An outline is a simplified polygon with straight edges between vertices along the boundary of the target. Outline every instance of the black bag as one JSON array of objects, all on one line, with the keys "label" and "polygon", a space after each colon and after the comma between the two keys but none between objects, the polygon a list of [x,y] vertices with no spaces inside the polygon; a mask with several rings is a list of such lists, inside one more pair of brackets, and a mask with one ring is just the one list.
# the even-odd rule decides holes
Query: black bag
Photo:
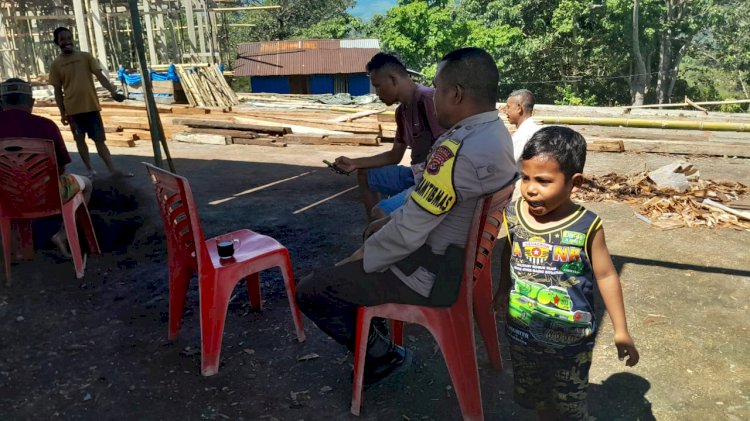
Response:
[{"label": "black bag", "polygon": [[444,255],[435,255],[429,246],[424,245],[408,256],[394,265],[408,276],[421,267],[436,275],[435,282],[428,298],[430,305],[437,307],[449,307],[455,303],[459,293],[464,269],[464,255],[465,249],[454,245],[448,246]]}]

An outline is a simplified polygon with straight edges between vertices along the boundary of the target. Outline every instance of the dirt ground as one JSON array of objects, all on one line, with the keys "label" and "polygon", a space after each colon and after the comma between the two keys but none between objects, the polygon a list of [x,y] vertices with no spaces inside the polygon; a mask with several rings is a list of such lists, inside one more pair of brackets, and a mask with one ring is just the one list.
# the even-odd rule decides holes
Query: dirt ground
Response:
[{"label": "dirt ground", "polygon": [[[61,260],[53,249],[39,250],[34,261],[13,264],[14,285],[0,288],[0,419],[118,419],[349,420],[351,356],[305,319],[306,343],[297,343],[279,272],[271,270],[262,277],[266,308],[261,314],[248,309],[246,289],[237,287],[228,311],[219,375],[208,378],[200,377],[200,350],[195,281],[189,295],[179,339],[167,342],[167,266],[166,245],[152,190],[141,161],[152,161],[149,143],[134,148],[113,150],[118,163],[137,174],[131,180],[110,180],[97,157],[93,157],[98,170],[91,210],[104,254],[89,258],[85,279],[76,281],[71,261]],[[591,415],[602,420],[742,420],[750,418],[750,311],[746,300],[750,293],[750,233],[732,230],[685,229],[658,231],[637,220],[628,205],[599,203],[589,205],[604,218],[610,250],[623,280],[629,324],[641,352],[641,363],[632,369],[617,360],[608,319],[604,322],[594,354],[589,401]],[[332,173],[320,161],[342,155],[368,155],[389,148],[301,146],[278,148],[251,146],[209,146],[170,143],[177,170],[191,182],[207,237],[243,227],[275,237],[290,249],[297,277],[338,260],[360,245],[364,217],[353,178]],[[423,328],[407,326],[407,345],[415,350],[416,363],[404,377],[366,391],[361,420],[457,420],[461,416],[444,362],[430,335]],[[485,419],[534,419],[512,401],[512,374],[505,341],[502,337],[505,367],[501,373],[490,368],[482,345],[478,348]],[[587,172],[622,174],[667,164],[674,156],[591,153]],[[750,184],[750,161],[730,158],[691,158],[704,178],[734,180]],[[39,225],[39,237],[56,229],[53,222]],[[79,157],[74,153],[71,171],[83,172]]]}]

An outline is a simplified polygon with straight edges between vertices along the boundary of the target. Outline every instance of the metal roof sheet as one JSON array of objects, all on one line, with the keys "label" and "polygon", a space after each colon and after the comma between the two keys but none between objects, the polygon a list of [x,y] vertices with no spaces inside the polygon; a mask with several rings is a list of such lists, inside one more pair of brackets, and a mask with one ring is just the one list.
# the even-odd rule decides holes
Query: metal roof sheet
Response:
[{"label": "metal roof sheet", "polygon": [[377,39],[356,39],[354,40],[293,40],[262,42],[240,44],[234,70],[234,76],[279,76],[292,75],[364,73],[366,64],[379,50],[379,43]]}]

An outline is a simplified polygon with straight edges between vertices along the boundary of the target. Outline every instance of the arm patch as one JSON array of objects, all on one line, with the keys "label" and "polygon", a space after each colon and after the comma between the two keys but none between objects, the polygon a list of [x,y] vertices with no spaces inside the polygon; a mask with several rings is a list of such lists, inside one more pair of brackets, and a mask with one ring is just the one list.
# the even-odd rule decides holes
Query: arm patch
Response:
[{"label": "arm patch", "polygon": [[456,156],[461,142],[449,139],[443,142],[428,158],[422,179],[411,194],[411,198],[422,208],[433,215],[441,215],[451,210],[456,203],[457,197],[454,185],[453,174]]}]

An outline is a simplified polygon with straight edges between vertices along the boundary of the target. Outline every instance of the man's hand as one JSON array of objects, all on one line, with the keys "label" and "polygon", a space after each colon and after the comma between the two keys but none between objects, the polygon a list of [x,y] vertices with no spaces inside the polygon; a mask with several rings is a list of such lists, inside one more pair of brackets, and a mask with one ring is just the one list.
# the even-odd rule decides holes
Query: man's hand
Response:
[{"label": "man's hand", "polygon": [[348,173],[358,169],[358,168],[352,159],[344,156],[340,156],[334,161],[334,165],[335,165],[340,169]]},{"label": "man's hand", "polygon": [[634,344],[633,340],[627,331],[623,333],[617,332],[614,336],[614,340],[618,353],[618,357],[621,361],[627,357],[626,366],[635,366],[639,360],[639,353]]},{"label": "man's hand", "polygon": [[118,102],[123,102],[126,98],[124,94],[119,93],[116,91],[115,91],[111,93],[112,100],[113,99]]},{"label": "man's hand", "polygon": [[351,255],[348,257],[336,263],[335,266],[340,266],[344,264],[360,260],[364,259],[363,258],[364,250],[364,246],[362,246]]},{"label": "man's hand", "polygon": [[67,116],[63,113],[62,115],[61,113],[61,123],[64,125],[68,125],[69,123]]},{"label": "man's hand", "polygon": [[390,221],[390,216],[386,216],[386,217],[372,221],[367,227],[363,234],[363,240],[365,240],[384,226]]}]

